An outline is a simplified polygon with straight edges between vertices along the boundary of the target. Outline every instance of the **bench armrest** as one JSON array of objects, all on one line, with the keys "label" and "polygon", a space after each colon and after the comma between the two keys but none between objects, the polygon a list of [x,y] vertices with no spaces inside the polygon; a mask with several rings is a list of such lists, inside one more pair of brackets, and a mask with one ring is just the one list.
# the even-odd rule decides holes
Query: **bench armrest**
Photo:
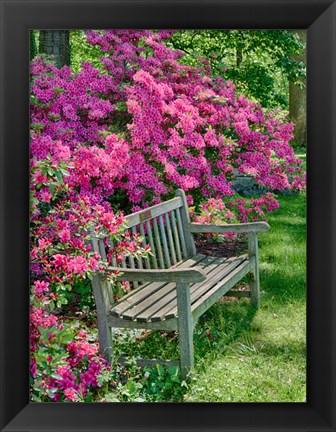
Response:
[{"label": "bench armrest", "polygon": [[190,223],[190,232],[195,233],[223,233],[227,232],[242,233],[250,233],[265,232],[269,230],[270,226],[265,222],[255,222],[251,223],[229,224],[224,224],[220,225],[210,224]]},{"label": "bench armrest", "polygon": [[202,270],[199,268],[195,267],[191,269],[158,269],[154,270],[146,269],[136,269],[113,267],[108,267],[107,270],[113,272],[117,272],[117,280],[132,281],[157,282],[184,282],[189,283],[205,281],[206,277]]}]

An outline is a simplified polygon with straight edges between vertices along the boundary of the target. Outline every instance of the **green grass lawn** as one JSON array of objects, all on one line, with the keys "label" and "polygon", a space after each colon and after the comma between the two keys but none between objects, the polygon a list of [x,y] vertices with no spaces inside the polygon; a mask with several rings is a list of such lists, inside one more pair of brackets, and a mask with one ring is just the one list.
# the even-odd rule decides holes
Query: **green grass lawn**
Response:
[{"label": "green grass lawn", "polygon": [[196,348],[197,361],[192,383],[184,397],[184,401],[201,402],[211,401],[226,402],[304,402],[306,398],[306,223],[305,195],[279,197],[280,209],[272,213],[268,220],[272,230],[260,236],[259,248],[261,289],[262,293],[260,308],[255,312],[247,301],[218,303],[211,308],[198,325],[197,335],[206,327],[210,331],[214,331],[214,336],[208,340],[208,350]]},{"label": "green grass lawn", "polygon": [[[203,315],[196,326],[194,337],[195,355],[195,367],[192,379],[188,386],[176,389],[182,384],[178,381],[170,383],[169,376],[164,377],[162,372],[154,374],[153,383],[144,381],[144,374],[137,375],[137,381],[154,387],[153,395],[145,400],[162,401],[171,400],[189,402],[304,402],[306,398],[306,199],[304,194],[278,197],[281,207],[269,215],[268,221],[271,227],[270,231],[259,235],[259,250],[261,293],[260,309],[255,310],[246,299],[218,302]],[[178,339],[174,333],[162,332],[150,332],[144,336],[127,338],[118,346],[129,355],[162,358],[178,358]]]}]

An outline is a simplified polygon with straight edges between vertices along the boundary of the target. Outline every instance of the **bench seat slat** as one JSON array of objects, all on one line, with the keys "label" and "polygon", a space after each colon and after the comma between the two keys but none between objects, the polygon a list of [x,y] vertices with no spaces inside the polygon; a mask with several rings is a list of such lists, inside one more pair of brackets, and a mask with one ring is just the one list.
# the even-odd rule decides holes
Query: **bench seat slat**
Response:
[{"label": "bench seat slat", "polygon": [[194,317],[196,319],[200,316],[214,304],[219,298],[223,296],[244,276],[248,273],[251,267],[249,260],[244,260],[228,275],[214,286],[199,299],[195,303],[191,305],[191,309]]},{"label": "bench seat slat", "polygon": [[[159,310],[165,307],[172,299],[176,298],[176,283],[170,283],[163,288],[157,293],[156,298],[151,301],[153,299],[148,299],[144,302],[142,308],[143,310],[139,315],[137,310],[132,310],[132,319],[135,319],[140,322],[147,322],[151,319],[152,315],[157,314]],[[212,257],[205,257],[204,260],[197,263],[197,266],[201,267],[205,274],[211,270],[211,264],[215,259]]]},{"label": "bench seat slat", "polygon": [[[194,294],[194,298],[196,290],[202,288],[206,282],[214,280],[215,281],[220,279],[228,266],[228,258],[213,258],[213,261],[210,266],[203,270],[207,275],[207,279],[205,281],[190,285],[190,295]],[[170,302],[161,310],[155,313],[151,318],[152,321],[160,321],[164,319],[172,318],[177,317],[177,298],[175,292],[175,296],[171,298]]]},{"label": "bench seat slat", "polygon": [[[170,297],[169,301],[161,310],[157,310],[151,317],[151,321],[159,321],[164,319],[168,319],[167,314],[173,309],[177,308],[177,299],[176,290],[174,290],[174,295]],[[217,273],[221,270],[221,265],[224,265],[225,261],[227,261],[227,258],[208,257],[210,261],[206,267],[201,270],[206,274],[208,278],[212,278]],[[204,282],[195,284],[191,284],[190,289],[191,290],[197,286],[201,286]],[[177,315],[174,310],[172,317],[176,317]]]},{"label": "bench seat slat", "polygon": [[[149,296],[159,289],[163,286],[167,284],[167,282],[156,282],[152,283],[147,283],[140,287],[132,293],[132,292],[123,297],[118,303],[110,312],[112,316],[121,316],[131,307],[137,304],[145,298]],[[189,268],[195,266],[200,261],[206,257],[200,253],[194,257],[184,261],[178,263],[175,267]]]},{"label": "bench seat slat", "polygon": [[[223,264],[219,264],[215,270],[211,273],[209,278],[203,282],[192,284],[190,289],[191,293],[191,308],[192,312],[195,309],[194,304],[202,302],[208,291],[209,291],[214,287],[221,283],[221,282],[225,277],[229,277],[236,268],[242,263],[247,262],[247,256],[244,255],[239,257],[233,257],[226,260]],[[172,303],[169,311],[166,310],[165,319],[176,317],[178,313],[177,308],[177,299],[175,298]]]},{"label": "bench seat slat", "polygon": [[[176,318],[178,314],[177,310],[176,283],[152,282],[137,290],[134,294],[130,293],[126,299],[121,299],[120,302],[111,309],[110,314],[129,321],[148,322],[162,321],[167,319]],[[210,299],[213,294],[228,280],[238,271],[247,268],[248,271],[250,265],[247,254],[238,257],[224,258],[211,257],[198,254],[197,256],[179,263],[175,267],[180,267],[189,268],[197,265],[201,267],[203,272],[207,275],[207,279],[202,282],[191,284],[190,289],[192,312],[196,309],[206,300]]]}]

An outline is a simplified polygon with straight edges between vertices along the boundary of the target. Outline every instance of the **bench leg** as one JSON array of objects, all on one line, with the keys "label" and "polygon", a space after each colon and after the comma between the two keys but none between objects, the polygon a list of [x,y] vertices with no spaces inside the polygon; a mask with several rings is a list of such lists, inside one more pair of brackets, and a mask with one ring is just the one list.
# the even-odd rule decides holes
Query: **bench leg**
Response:
[{"label": "bench leg", "polygon": [[254,307],[258,307],[260,302],[260,287],[259,276],[259,272],[253,272],[250,276],[250,280],[249,284],[251,293],[251,303]]},{"label": "bench leg", "polygon": [[104,319],[98,320],[98,333],[99,347],[101,354],[103,354],[108,361],[109,362],[111,362],[112,354],[113,350],[112,329],[107,324],[107,320],[103,318]]},{"label": "bench leg", "polygon": [[194,365],[193,329],[190,298],[190,285],[187,283],[178,283],[177,286],[178,319],[179,336],[180,356],[181,371],[182,379],[185,379]]},{"label": "bench leg", "polygon": [[112,351],[112,337],[111,328],[108,326],[107,315],[109,308],[109,301],[108,292],[105,285],[101,283],[100,279],[97,273],[93,275],[92,284],[95,301],[96,305],[98,326],[98,335],[100,352],[104,355],[109,362],[111,361]]},{"label": "bench leg", "polygon": [[249,286],[250,284],[251,298],[251,304],[255,307],[259,307],[260,297],[260,287],[259,274],[258,251],[258,241],[256,233],[251,233],[249,236],[249,253],[250,259],[252,266],[250,281]]}]

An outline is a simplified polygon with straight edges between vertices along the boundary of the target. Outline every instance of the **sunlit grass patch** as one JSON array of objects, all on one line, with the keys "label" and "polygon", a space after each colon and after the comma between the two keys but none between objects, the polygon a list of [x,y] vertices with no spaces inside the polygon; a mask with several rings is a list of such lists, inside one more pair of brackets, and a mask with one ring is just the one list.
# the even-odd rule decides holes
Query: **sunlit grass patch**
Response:
[{"label": "sunlit grass patch", "polygon": [[184,400],[198,402],[304,402],[306,398],[306,226],[305,195],[279,197],[280,208],[271,214],[268,221],[271,227],[270,232],[260,235],[260,252],[261,304],[258,310],[254,312],[247,300],[230,303],[219,303],[209,310],[201,326],[215,329],[222,322],[217,340],[212,338],[203,352],[196,351],[199,356],[192,382]]}]

